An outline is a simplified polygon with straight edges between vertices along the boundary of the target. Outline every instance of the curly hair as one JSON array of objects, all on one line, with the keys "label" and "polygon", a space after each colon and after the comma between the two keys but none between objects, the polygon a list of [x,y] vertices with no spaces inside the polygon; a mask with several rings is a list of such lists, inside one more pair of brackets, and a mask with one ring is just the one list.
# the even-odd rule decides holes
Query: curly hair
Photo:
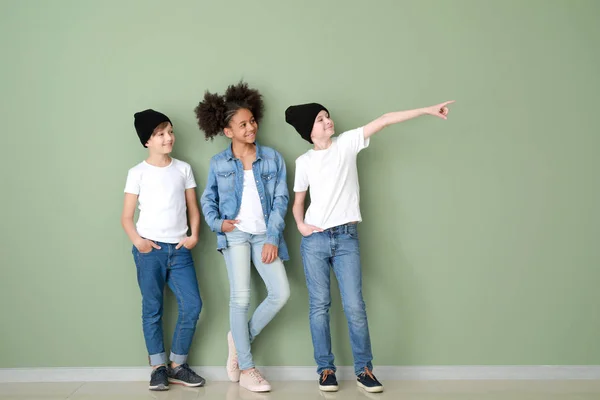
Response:
[{"label": "curly hair", "polygon": [[223,95],[206,91],[203,99],[194,110],[196,115],[199,128],[204,131],[206,140],[212,139],[216,136],[223,133],[224,128],[228,126],[231,119],[240,109],[248,109],[253,115],[258,124],[264,115],[264,106],[262,96],[258,90],[249,88],[247,83],[241,81],[236,85],[230,85]]}]

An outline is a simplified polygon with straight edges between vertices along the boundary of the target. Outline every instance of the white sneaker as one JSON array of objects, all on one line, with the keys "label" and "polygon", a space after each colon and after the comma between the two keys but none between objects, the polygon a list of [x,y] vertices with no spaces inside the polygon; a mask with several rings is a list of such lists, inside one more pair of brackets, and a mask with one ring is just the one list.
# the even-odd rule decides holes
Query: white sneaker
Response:
[{"label": "white sneaker", "polygon": [[241,387],[253,392],[267,392],[271,390],[271,387],[268,381],[265,380],[257,369],[253,367],[249,372],[241,374],[239,383]]},{"label": "white sneaker", "polygon": [[228,355],[226,368],[228,377],[232,382],[238,382],[240,379],[240,372],[238,361],[237,354],[235,346],[231,332],[228,332],[227,336],[228,346]]}]

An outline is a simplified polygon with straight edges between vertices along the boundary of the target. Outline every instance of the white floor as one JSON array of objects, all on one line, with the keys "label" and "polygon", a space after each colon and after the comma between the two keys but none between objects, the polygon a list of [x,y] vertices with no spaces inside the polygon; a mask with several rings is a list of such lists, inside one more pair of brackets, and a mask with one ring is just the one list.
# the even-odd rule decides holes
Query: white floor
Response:
[{"label": "white floor", "polygon": [[174,385],[166,392],[152,392],[147,389],[147,382],[27,383],[0,383],[0,399],[30,399],[51,400],[58,399],[123,400],[156,399],[165,400],[169,399],[186,400],[196,399],[253,400],[270,399],[293,400],[331,399],[356,400],[370,399],[385,400],[543,400],[600,400],[600,380],[538,381],[399,381],[384,381],[385,391],[380,394],[369,394],[358,388],[353,381],[340,381],[340,390],[336,393],[320,393],[315,382],[303,381],[272,381],[273,391],[266,394],[255,394],[239,388],[237,384],[226,382],[209,382],[204,388],[192,389]]}]

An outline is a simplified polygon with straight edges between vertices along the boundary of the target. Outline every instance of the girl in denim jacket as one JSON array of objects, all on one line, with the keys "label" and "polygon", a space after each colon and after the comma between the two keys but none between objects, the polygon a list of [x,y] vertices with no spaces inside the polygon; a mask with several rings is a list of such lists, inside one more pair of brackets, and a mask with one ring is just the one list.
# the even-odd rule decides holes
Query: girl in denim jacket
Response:
[{"label": "girl in denim jacket", "polygon": [[[227,336],[229,349],[227,370],[230,380],[249,390],[259,392],[271,390],[270,385],[255,368],[251,352],[250,344],[268,323],[273,319],[289,298],[289,286],[283,262],[289,259],[286,244],[283,237],[284,219],[287,209],[289,196],[286,181],[286,168],[283,158],[276,150],[257,144],[256,139],[258,127],[264,108],[261,94],[257,90],[248,88],[247,84],[241,82],[236,85],[229,86],[224,95],[206,92],[203,100],[195,109],[199,126],[208,141],[221,133],[231,139],[231,144],[224,150],[211,158],[207,184],[201,199],[201,208],[206,220],[212,231],[216,232],[218,249],[224,256],[230,284],[230,331]],[[257,308],[248,323],[248,314],[250,299],[250,287],[251,261],[266,285],[268,295]]]}]

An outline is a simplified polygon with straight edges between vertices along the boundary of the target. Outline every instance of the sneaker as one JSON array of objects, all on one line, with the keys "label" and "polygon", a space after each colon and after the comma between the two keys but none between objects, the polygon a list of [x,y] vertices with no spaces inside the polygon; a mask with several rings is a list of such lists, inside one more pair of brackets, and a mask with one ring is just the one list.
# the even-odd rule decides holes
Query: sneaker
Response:
[{"label": "sneaker", "polygon": [[167,369],[165,366],[161,366],[156,368],[152,371],[149,386],[149,390],[156,391],[165,391],[169,389],[169,383]]},{"label": "sneaker", "polygon": [[271,390],[271,386],[267,380],[263,378],[259,371],[255,367],[247,373],[241,373],[239,382],[240,386],[250,391],[255,392],[267,392]]},{"label": "sneaker", "polygon": [[241,372],[239,368],[238,360],[236,351],[235,346],[231,332],[228,332],[227,336],[228,346],[228,355],[226,367],[228,378],[233,382],[239,382],[240,378],[240,374]]},{"label": "sneaker", "polygon": [[335,392],[339,390],[337,379],[334,371],[330,369],[326,369],[320,374],[319,383],[319,390],[326,392]]},{"label": "sneaker", "polygon": [[357,376],[357,385],[366,391],[370,393],[376,393],[383,392],[383,386],[366,366],[363,372]]},{"label": "sneaker", "polygon": [[169,367],[168,372],[168,378],[169,382],[176,384],[180,384],[189,387],[199,387],[205,385],[205,379],[198,375],[186,364],[182,364],[174,368]]}]

